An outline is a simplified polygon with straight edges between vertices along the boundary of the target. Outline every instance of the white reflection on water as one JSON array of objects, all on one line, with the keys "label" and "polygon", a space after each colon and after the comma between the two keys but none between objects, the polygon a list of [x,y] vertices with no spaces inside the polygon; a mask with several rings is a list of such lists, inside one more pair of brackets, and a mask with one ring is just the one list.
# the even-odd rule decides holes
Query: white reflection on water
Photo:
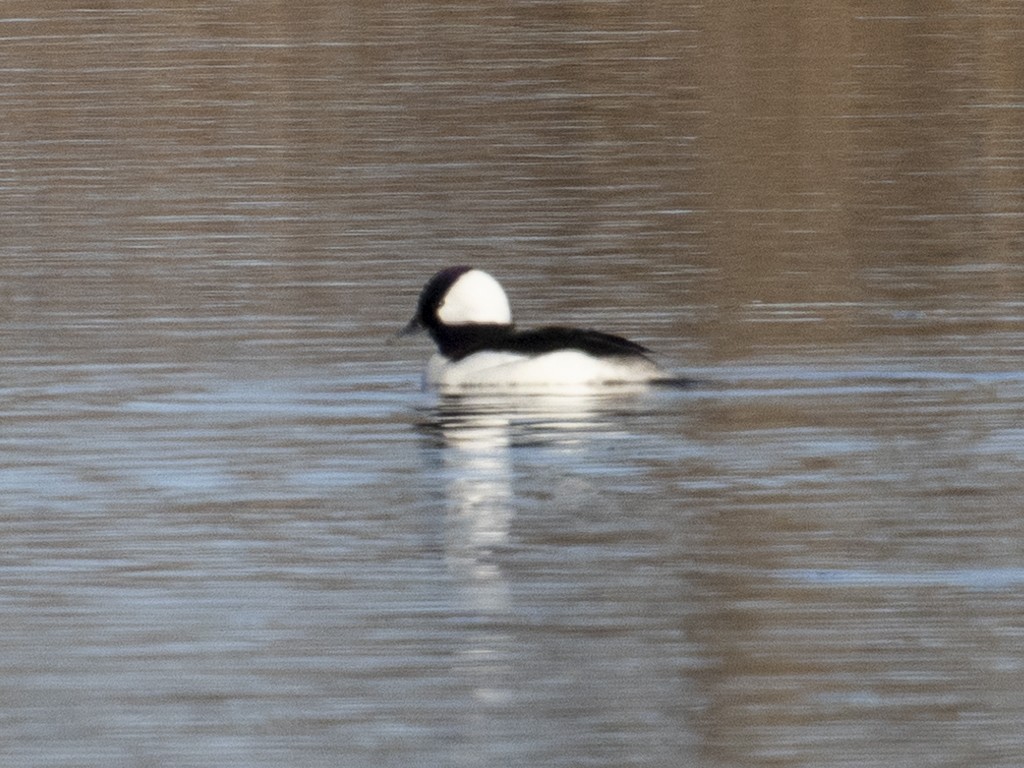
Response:
[{"label": "white reflection on water", "polygon": [[515,497],[513,451],[524,446],[553,443],[564,448],[578,441],[580,433],[597,428],[614,410],[631,402],[635,408],[634,394],[612,389],[609,393],[591,392],[584,394],[540,396],[496,395],[443,397],[420,425],[425,433],[435,436],[443,447],[442,458],[446,489],[446,560],[455,578],[465,588],[469,604],[480,610],[495,611],[508,607],[507,586],[491,557],[497,549],[508,546]]},{"label": "white reflection on water", "polygon": [[[655,585],[659,573],[673,571],[672,563],[646,550],[645,524],[620,505],[631,494],[607,490],[607,474],[634,475],[609,454],[618,443],[635,441],[630,419],[649,412],[653,402],[634,393],[614,392],[576,396],[466,396],[441,398],[418,411],[424,456],[443,489],[445,567],[452,578],[453,610],[465,623],[457,637],[453,672],[469,689],[473,704],[460,720],[464,740],[453,745],[454,765],[503,765],[513,754],[536,764],[556,764],[574,754],[681,756],[690,732],[679,723],[662,732],[674,709],[683,705],[679,680],[671,673],[679,646],[673,578]],[[632,593],[639,584],[647,585],[641,597]]]},{"label": "white reflection on water", "polygon": [[499,413],[476,412],[470,407],[460,413],[453,409],[435,421],[434,426],[444,443],[442,474],[445,485],[444,560],[453,581],[454,603],[469,614],[478,626],[459,651],[455,668],[461,671],[471,686],[473,699],[495,705],[507,702],[511,694],[508,677],[512,669],[513,636],[499,626],[507,622],[510,608],[509,584],[494,553],[507,545],[513,512],[510,420]]},{"label": "white reflection on water", "polygon": [[508,589],[497,565],[488,556],[497,548],[507,544],[512,513],[512,469],[510,463],[510,423],[499,415],[481,415],[450,422],[441,428],[449,449],[444,452],[444,463],[448,479],[445,548],[446,561],[457,583],[466,594],[468,603],[477,610],[495,612],[508,607]]},{"label": "white reflection on water", "polygon": [[608,396],[590,394],[558,397],[503,395],[443,397],[420,424],[422,431],[439,441],[442,457],[446,510],[445,559],[451,572],[466,597],[466,605],[481,612],[496,613],[508,608],[508,586],[494,558],[495,552],[509,545],[515,499],[513,453],[517,448],[544,443],[571,446],[576,432],[595,428],[601,407],[608,408]]}]

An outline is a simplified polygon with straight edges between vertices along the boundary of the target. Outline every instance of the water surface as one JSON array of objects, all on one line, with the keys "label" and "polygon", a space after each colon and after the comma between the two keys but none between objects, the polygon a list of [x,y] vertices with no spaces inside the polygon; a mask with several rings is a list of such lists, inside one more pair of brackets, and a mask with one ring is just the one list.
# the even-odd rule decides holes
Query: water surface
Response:
[{"label": "water surface", "polygon": [[[116,9],[9,3],[0,21],[0,203],[0,537],[0,758],[9,766],[934,766],[1019,766],[1024,758],[1024,567],[1020,503],[1024,473],[1023,272],[1021,20],[1013,5],[995,1],[879,12],[856,2],[815,9],[618,3],[209,4],[181,10],[144,3]],[[472,262],[500,277],[522,325],[569,322],[625,334],[655,349],[659,361],[700,386],[571,398],[439,398],[418,388],[427,343],[385,344],[412,313],[419,287],[438,267]]]}]

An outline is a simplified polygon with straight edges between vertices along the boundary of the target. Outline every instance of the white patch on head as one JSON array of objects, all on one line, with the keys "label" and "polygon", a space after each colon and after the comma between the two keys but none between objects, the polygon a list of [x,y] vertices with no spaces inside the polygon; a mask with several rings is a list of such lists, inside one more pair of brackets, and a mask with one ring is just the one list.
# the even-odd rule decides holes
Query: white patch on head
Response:
[{"label": "white patch on head", "polygon": [[511,324],[511,310],[505,293],[498,281],[487,273],[477,269],[472,269],[459,277],[448,290],[437,310],[437,318],[446,325],[454,325],[472,323],[488,323]]}]

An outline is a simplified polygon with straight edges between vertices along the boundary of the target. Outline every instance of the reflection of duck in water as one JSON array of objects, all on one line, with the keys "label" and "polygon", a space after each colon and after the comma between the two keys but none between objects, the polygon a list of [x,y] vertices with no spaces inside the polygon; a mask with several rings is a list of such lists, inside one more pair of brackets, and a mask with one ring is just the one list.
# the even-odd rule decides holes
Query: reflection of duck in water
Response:
[{"label": "reflection of duck in water", "polygon": [[486,272],[464,266],[445,268],[432,277],[421,293],[416,314],[402,333],[427,330],[440,350],[429,361],[425,376],[425,384],[444,391],[526,389],[549,391],[620,385],[641,385],[669,379],[666,373],[648,357],[646,348],[621,337],[593,330],[556,326],[518,332],[513,325],[508,300],[500,284]]},{"label": "reflection of duck in water", "polygon": [[440,428],[445,447],[442,455],[447,478],[445,486],[446,498],[445,559],[468,604],[475,609],[491,611],[505,609],[507,601],[507,585],[494,556],[495,551],[507,545],[512,516],[513,493],[508,420],[498,415],[474,414],[462,419],[446,421]]}]

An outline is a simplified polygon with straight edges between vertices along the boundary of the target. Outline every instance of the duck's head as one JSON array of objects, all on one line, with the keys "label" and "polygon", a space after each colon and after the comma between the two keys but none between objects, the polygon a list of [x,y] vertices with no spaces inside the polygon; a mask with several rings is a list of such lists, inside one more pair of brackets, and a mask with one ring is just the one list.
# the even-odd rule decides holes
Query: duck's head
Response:
[{"label": "duck's head", "polygon": [[439,271],[425,285],[420,295],[416,313],[400,334],[404,335],[426,329],[435,337],[439,328],[480,324],[493,325],[511,325],[512,319],[509,303],[504,291],[496,279],[484,271],[466,266],[455,266]]}]

